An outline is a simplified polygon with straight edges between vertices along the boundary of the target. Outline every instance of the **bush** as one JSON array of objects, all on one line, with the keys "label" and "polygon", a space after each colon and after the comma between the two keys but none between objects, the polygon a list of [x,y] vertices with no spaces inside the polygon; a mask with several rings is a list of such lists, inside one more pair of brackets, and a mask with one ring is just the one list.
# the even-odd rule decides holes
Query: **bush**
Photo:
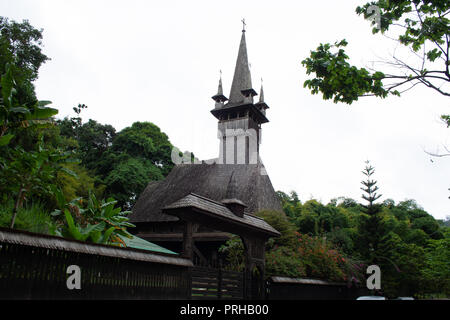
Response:
[{"label": "bush", "polygon": [[[295,225],[287,219],[283,213],[272,211],[262,211],[256,214],[261,217],[281,233],[281,236],[277,238],[271,238],[266,245],[266,254],[265,258],[266,266],[266,276],[282,276],[298,278],[301,277],[306,277],[331,281],[355,283],[363,281],[364,277],[364,269],[362,264],[344,255],[343,252],[324,237],[310,236],[305,234],[301,234],[295,231]],[[236,236],[229,240],[220,249],[221,253],[226,254],[227,268],[238,271],[242,271],[245,265],[244,256],[244,249],[241,239]]]},{"label": "bush", "polygon": [[[54,224],[49,212],[46,212],[45,207],[41,202],[35,202],[18,210],[15,222],[14,228],[17,229],[32,232],[40,233],[49,234],[49,230],[53,229]],[[8,202],[0,205],[0,226],[9,228],[10,227],[13,209],[13,200]]]}]

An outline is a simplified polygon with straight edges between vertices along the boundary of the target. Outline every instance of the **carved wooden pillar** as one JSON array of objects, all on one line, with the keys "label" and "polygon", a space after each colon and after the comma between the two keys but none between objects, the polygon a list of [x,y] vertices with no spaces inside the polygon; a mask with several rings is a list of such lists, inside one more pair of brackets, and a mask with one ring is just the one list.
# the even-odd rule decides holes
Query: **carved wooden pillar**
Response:
[{"label": "carved wooden pillar", "polygon": [[[256,238],[247,238],[241,237],[244,244],[245,252],[245,256],[244,291],[244,295],[245,299],[264,299],[265,293],[265,282],[264,284],[265,276],[265,240]],[[258,270],[259,274],[256,279],[253,273],[255,266]]]},{"label": "carved wooden pillar", "polygon": [[244,299],[248,300],[252,298],[252,274],[253,264],[251,250],[252,252],[252,242],[245,238],[241,238],[244,244],[245,253],[244,251],[245,259],[244,281]]},{"label": "carved wooden pillar", "polygon": [[[264,285],[265,264],[264,259],[264,252],[265,240],[256,238],[248,237],[242,237],[242,242],[244,243],[245,255],[244,287],[244,299],[264,299],[265,288]],[[256,267],[260,275],[256,278],[253,272]]]}]

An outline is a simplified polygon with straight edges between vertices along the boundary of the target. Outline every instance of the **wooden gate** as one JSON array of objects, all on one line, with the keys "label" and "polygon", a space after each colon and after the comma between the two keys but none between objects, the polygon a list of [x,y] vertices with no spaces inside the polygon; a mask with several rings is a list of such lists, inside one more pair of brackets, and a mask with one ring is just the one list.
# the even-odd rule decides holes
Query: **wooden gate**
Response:
[{"label": "wooden gate", "polygon": [[219,269],[195,266],[192,270],[192,299],[243,299],[244,295],[244,280],[243,273],[239,272],[227,271]]}]

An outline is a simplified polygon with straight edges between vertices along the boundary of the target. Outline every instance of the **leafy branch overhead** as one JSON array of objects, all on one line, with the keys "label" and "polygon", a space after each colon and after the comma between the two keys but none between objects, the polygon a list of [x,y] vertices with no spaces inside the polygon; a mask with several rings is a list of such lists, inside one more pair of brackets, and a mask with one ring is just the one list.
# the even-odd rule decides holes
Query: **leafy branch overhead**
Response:
[{"label": "leafy branch overhead", "polygon": [[[450,1],[426,0],[393,1],[381,0],[371,2],[356,8],[356,13],[372,20],[374,34],[381,32],[385,36],[389,31],[397,36],[393,39],[408,51],[408,63],[394,53],[390,61],[383,61],[384,71],[361,68],[352,65],[348,62],[349,58],[343,49],[348,45],[347,41],[343,40],[332,45],[328,43],[320,45],[315,51],[311,51],[310,56],[302,61],[302,65],[306,68],[306,74],[315,76],[305,81],[304,85],[314,94],[322,93],[325,100],[333,99],[335,103],[342,102],[350,104],[364,96],[373,96],[384,98],[391,94],[397,96],[419,84],[423,85],[445,96],[450,96],[449,48],[450,38]],[[377,24],[370,9],[371,6],[378,6],[381,24]]]},{"label": "leafy branch overhead", "polygon": [[[304,86],[309,88],[313,94],[322,93],[325,100],[333,99],[335,103],[340,102],[344,102],[350,104],[354,101],[358,100],[358,97],[369,94],[384,98],[388,95],[389,91],[383,87],[382,79],[386,76],[382,73],[378,72],[371,74],[365,68],[359,68],[350,65],[347,61],[349,57],[345,53],[344,47],[348,44],[345,39],[332,45],[328,44],[321,44],[316,51],[312,52],[310,57],[301,62],[307,69],[307,74],[315,73],[317,77],[305,81]],[[333,48],[339,49],[334,53],[330,51]],[[392,94],[399,95],[398,91],[392,91]]]}]

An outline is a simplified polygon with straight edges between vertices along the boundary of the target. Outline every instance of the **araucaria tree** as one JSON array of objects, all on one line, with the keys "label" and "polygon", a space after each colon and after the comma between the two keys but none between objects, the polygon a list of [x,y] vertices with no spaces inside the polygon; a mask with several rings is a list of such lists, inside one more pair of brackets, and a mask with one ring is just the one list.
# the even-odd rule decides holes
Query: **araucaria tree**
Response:
[{"label": "araucaria tree", "polygon": [[366,161],[366,167],[362,172],[367,178],[360,183],[364,186],[360,188],[365,192],[361,197],[369,203],[363,206],[363,210],[365,214],[361,216],[359,226],[359,242],[358,240],[359,251],[363,259],[370,264],[377,264],[379,252],[379,246],[385,233],[383,229],[381,210],[381,205],[374,202],[381,197],[381,194],[377,194],[378,189],[377,182],[372,177],[375,171],[375,169],[370,165],[369,161]]},{"label": "araucaria tree", "polygon": [[367,180],[360,183],[364,185],[361,189],[367,194],[363,194],[362,197],[365,200],[369,202],[369,206],[365,206],[367,210],[367,214],[372,215],[376,214],[379,210],[379,206],[374,205],[374,202],[379,199],[382,195],[375,192],[379,189],[377,185],[376,187],[377,181],[370,178],[374,173],[375,169],[371,166],[369,161],[366,161],[366,167],[362,172],[367,178]]}]

